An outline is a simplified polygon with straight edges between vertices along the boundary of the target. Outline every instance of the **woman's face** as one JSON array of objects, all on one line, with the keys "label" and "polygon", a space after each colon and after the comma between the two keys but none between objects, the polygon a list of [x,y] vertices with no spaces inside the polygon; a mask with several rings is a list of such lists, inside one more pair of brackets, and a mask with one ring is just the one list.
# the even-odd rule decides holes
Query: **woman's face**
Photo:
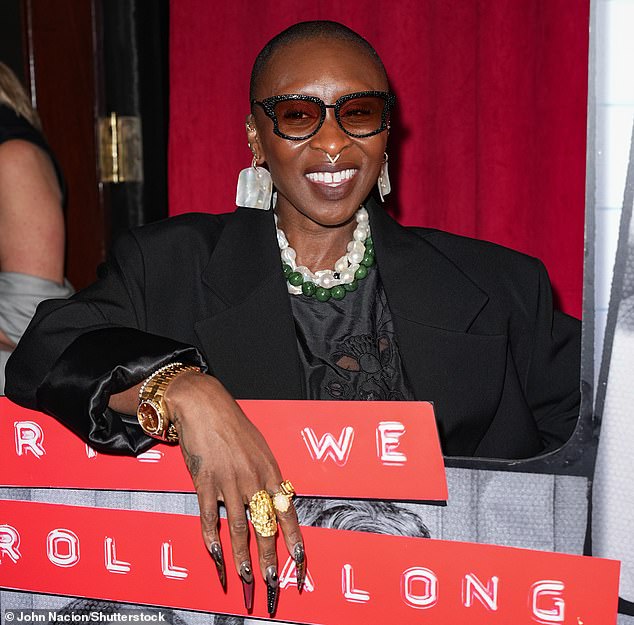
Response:
[{"label": "woman's face", "polygon": [[[319,131],[308,139],[297,141],[285,139],[274,134],[272,121],[260,107],[256,105],[254,114],[257,131],[256,148],[260,157],[268,166],[278,193],[277,213],[285,220],[303,221],[305,226],[336,226],[348,223],[376,183],[386,148],[387,131],[365,138],[357,138],[347,135],[337,123],[333,109],[327,109],[326,117]],[[298,94],[316,96],[328,104],[333,104],[343,95],[370,90],[387,91],[388,86],[382,71],[366,52],[349,42],[326,39],[314,39],[291,44],[276,51],[263,72],[255,96],[258,101],[275,95]],[[318,180],[318,172],[344,172],[353,170],[328,182]],[[334,157],[340,155],[334,166],[327,156]]]}]

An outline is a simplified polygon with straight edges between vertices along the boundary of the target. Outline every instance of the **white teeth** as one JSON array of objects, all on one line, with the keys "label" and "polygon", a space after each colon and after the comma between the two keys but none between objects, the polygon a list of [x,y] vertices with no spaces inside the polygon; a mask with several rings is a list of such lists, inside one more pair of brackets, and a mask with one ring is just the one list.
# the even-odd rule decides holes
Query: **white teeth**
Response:
[{"label": "white teeth", "polygon": [[348,169],[344,170],[338,171],[332,173],[330,172],[313,172],[306,174],[306,177],[313,182],[328,184],[332,186],[338,185],[349,180],[357,173],[357,169]]}]

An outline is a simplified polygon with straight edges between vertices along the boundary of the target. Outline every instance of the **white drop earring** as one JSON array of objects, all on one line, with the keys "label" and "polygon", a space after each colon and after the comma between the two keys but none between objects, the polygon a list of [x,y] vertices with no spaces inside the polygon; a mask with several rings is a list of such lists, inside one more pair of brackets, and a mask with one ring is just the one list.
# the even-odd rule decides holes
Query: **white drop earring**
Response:
[{"label": "white drop earring", "polygon": [[238,179],[236,195],[236,205],[238,206],[266,210],[270,209],[273,185],[271,174],[267,169],[257,166],[257,159],[254,154],[251,166],[240,171]]},{"label": "white drop earring", "polygon": [[389,178],[388,167],[388,157],[387,153],[384,153],[384,161],[383,161],[377,183],[379,194],[382,202],[384,202],[384,196],[388,195],[391,191],[391,187]]}]

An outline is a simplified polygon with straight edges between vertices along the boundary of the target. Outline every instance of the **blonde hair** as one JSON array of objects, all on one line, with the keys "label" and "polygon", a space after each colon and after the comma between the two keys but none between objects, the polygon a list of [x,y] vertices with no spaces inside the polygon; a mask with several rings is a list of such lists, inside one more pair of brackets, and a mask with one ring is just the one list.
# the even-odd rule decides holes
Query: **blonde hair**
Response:
[{"label": "blonde hair", "polygon": [[10,107],[19,115],[23,117],[33,126],[41,131],[41,123],[38,114],[32,107],[28,96],[23,86],[10,68],[0,61],[0,102]]}]

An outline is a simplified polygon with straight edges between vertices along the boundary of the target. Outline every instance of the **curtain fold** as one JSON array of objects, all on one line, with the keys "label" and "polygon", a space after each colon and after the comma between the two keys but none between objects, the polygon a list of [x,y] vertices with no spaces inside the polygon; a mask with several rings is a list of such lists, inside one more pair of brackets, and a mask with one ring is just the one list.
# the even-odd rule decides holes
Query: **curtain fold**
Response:
[{"label": "curtain fold", "polygon": [[276,33],[295,22],[310,19],[332,19],[343,22],[367,38],[382,57],[398,102],[388,148],[393,191],[387,206],[402,224],[429,226],[500,243],[541,258],[549,270],[562,310],[580,316],[582,283],[589,0],[401,0],[391,3],[354,0],[345,4],[327,0],[310,3],[235,0],[231,3],[209,3],[204,0],[171,1],[170,64],[171,74],[169,168],[170,215],[189,211],[226,212],[233,209],[238,171],[251,162],[243,125],[248,111],[248,83],[252,62],[263,45]]}]

